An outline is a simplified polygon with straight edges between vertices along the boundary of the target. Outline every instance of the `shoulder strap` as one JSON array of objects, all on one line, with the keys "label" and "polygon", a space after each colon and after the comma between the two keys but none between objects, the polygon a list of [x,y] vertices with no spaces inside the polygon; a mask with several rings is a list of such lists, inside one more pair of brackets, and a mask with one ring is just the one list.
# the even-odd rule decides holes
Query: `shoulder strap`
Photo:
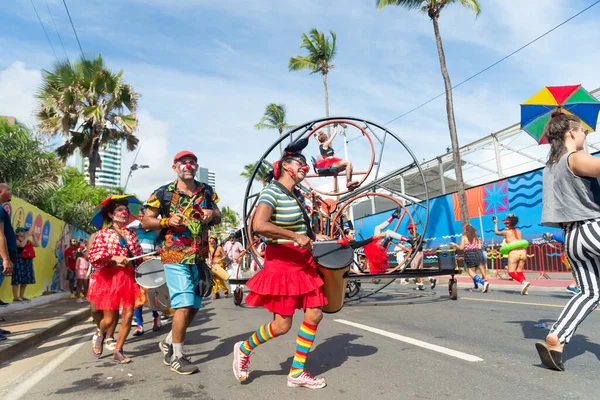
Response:
[{"label": "shoulder strap", "polygon": [[306,211],[305,207],[294,193],[289,190],[283,185],[275,180],[272,182],[286,194],[294,198],[299,206],[303,216],[307,229],[307,236],[312,240],[316,239],[314,233],[312,229],[310,219]]},{"label": "shoulder strap", "polygon": [[170,209],[171,201],[173,196],[173,192],[167,190],[168,184],[157,189],[156,194],[157,198],[160,203],[159,212],[163,218],[168,218],[170,214]]},{"label": "shoulder strap", "polygon": [[119,237],[121,246],[125,248],[126,249],[129,256],[130,257],[134,257],[133,254],[128,246],[128,242],[121,234],[118,230],[114,228],[114,225],[112,228],[114,231]]},{"label": "shoulder strap", "polygon": [[[169,185],[165,185],[158,188],[155,193],[158,200],[160,204],[159,208],[159,212],[162,218],[170,218],[170,208],[173,195],[173,192],[167,190],[168,186]],[[155,241],[155,245],[161,244],[164,240],[166,233],[166,229],[162,228],[160,232]]]}]

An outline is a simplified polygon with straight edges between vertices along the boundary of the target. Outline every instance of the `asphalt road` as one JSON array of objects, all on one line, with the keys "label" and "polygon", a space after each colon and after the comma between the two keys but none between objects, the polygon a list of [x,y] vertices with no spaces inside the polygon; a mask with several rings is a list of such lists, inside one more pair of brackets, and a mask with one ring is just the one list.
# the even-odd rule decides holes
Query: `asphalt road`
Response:
[{"label": "asphalt road", "polygon": [[529,296],[521,296],[512,288],[492,288],[488,294],[470,293],[464,286],[459,288],[459,300],[448,300],[446,287],[441,286],[434,291],[416,292],[411,287],[394,284],[372,298],[345,307],[339,313],[326,316],[318,329],[316,342],[307,360],[307,371],[327,378],[328,386],[322,390],[291,389],[286,386],[286,377],[295,348],[295,332],[301,321],[301,314],[297,313],[293,331],[258,348],[252,358],[250,382],[241,386],[231,373],[233,344],[245,338],[271,317],[265,310],[236,307],[230,299],[207,302],[189,332],[185,349],[202,372],[189,376],[179,376],[163,365],[157,343],[169,326],[163,327],[164,332],[148,332],[140,338],[131,338],[126,345],[126,352],[135,360],[131,365],[119,366],[112,363],[108,352],[98,361],[91,354],[92,324],[79,325],[28,352],[2,369],[0,399],[144,399],[167,398],[230,399],[447,399],[598,399],[600,359],[599,313],[594,312],[579,329],[565,352],[567,372],[560,373],[547,370],[540,365],[534,346],[536,340],[543,339],[548,329],[536,327],[540,323],[552,324],[570,295],[562,291],[531,288]]}]

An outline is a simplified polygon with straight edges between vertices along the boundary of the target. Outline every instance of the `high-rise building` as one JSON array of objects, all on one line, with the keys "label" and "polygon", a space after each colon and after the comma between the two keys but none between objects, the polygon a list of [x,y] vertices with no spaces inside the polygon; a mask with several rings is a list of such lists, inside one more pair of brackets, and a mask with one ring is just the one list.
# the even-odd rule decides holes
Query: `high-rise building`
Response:
[{"label": "high-rise building", "polygon": [[208,170],[207,168],[199,167],[198,172],[197,170],[196,178],[198,181],[207,183],[213,187],[213,189],[216,189],[216,174],[212,171]]},{"label": "high-rise building", "polygon": [[[111,188],[120,187],[121,183],[122,153],[122,146],[120,142],[114,144],[110,144],[99,151],[101,162],[101,167],[96,170],[96,186]],[[89,160],[85,158],[77,150],[75,157],[75,167],[84,173],[87,181],[89,182]]]}]

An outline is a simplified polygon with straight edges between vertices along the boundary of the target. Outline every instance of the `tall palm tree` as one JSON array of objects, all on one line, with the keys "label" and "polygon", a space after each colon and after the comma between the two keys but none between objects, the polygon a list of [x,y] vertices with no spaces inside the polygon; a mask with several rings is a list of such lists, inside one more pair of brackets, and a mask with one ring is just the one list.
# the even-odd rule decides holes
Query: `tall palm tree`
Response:
[{"label": "tall palm tree", "polygon": [[[254,126],[256,130],[267,129],[277,129],[281,138],[284,130],[288,129],[293,127],[293,125],[288,125],[286,121],[286,108],[284,104],[276,104],[272,103],[267,106],[265,112],[259,123]],[[281,141],[280,143],[280,152],[283,156],[283,149]]]},{"label": "tall palm tree", "polygon": [[331,69],[335,67],[332,63],[336,54],[336,33],[330,29],[331,38],[331,42],[324,34],[316,29],[312,29],[309,35],[303,33],[300,47],[308,51],[308,56],[297,56],[290,58],[288,67],[290,71],[309,70],[311,74],[318,73],[322,74],[325,93],[325,103],[326,117],[329,117],[329,108],[328,95],[327,76]]},{"label": "tall palm tree", "polygon": [[[265,187],[269,182],[268,178],[270,174],[269,175],[270,169],[264,164],[262,162],[254,178],[257,181],[261,182]],[[244,171],[239,174],[247,180],[250,179],[254,170],[256,166],[256,163],[252,163],[244,165]]]},{"label": "tall palm tree", "polygon": [[235,229],[239,227],[241,223],[241,219],[238,213],[231,208],[226,206],[221,209],[222,217],[220,227],[219,225],[220,230],[227,231],[231,229]]},{"label": "tall palm tree", "polygon": [[446,64],[445,57],[439,27],[439,19],[442,9],[452,3],[460,3],[461,5],[474,11],[477,17],[481,11],[480,5],[477,0],[375,0],[379,10],[390,5],[400,6],[411,10],[418,9],[423,13],[428,15],[432,21],[438,52],[442,76],[444,80],[446,95],[446,103],[448,123],[450,133],[458,193],[459,198],[461,219],[463,226],[469,223],[469,219],[460,155],[460,148],[456,128],[452,95],[452,86]]},{"label": "tall palm tree", "polygon": [[96,171],[101,165],[99,150],[111,143],[119,143],[124,140],[129,151],[134,151],[139,140],[133,133],[139,124],[136,117],[137,101],[140,96],[130,85],[124,83],[122,78],[123,72],[112,72],[106,68],[102,56],[98,55],[94,60],[83,58],[73,64],[67,61],[58,62],[52,71],[43,70],[43,83],[37,95],[39,106],[37,113],[38,126],[44,132],[54,135],[59,133],[66,137],[66,142],[55,151],[64,161],[78,149],[89,161],[89,173],[90,185],[95,186]]}]

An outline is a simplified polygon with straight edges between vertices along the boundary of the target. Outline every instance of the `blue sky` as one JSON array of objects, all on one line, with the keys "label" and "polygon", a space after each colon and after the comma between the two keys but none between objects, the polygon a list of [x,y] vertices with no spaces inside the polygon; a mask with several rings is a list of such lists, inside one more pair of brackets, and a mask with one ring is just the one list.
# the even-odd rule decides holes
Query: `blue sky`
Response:
[{"label": "blue sky", "polygon": [[[201,165],[215,171],[222,203],[240,211],[245,183],[239,174],[244,164],[255,161],[276,137],[276,132],[253,130],[269,102],[287,104],[289,123],[298,124],[325,115],[322,77],[304,72],[287,72],[288,58],[301,53],[298,47],[301,34],[313,28],[336,31],[339,51],[329,78],[330,115],[350,115],[385,123],[444,90],[431,23],[423,14],[393,7],[377,11],[373,0],[307,0],[303,1],[239,0],[68,0],[68,5],[85,54],[102,53],[111,69],[124,69],[124,79],[142,94],[139,105],[141,151],[137,161],[152,167],[135,173],[128,187],[143,197],[174,176],[170,168],[173,153],[188,148],[198,153]],[[519,104],[547,85],[583,84],[590,91],[600,86],[597,70],[600,54],[594,50],[600,30],[599,5],[454,92],[456,120],[462,145],[519,121]],[[482,0],[482,13],[477,19],[472,12],[454,4],[442,13],[441,30],[451,78],[456,84],[594,2],[577,0]],[[33,125],[34,94],[41,80],[40,69],[50,68],[55,59],[29,0],[0,1],[0,115],[13,115]],[[443,153],[449,143],[444,97],[388,126],[404,138],[419,158],[430,158]],[[47,0],[70,59],[78,58],[79,51],[61,0]],[[45,0],[34,0],[59,58],[65,55],[50,19]],[[129,166],[134,154],[128,154],[124,165]]]}]

